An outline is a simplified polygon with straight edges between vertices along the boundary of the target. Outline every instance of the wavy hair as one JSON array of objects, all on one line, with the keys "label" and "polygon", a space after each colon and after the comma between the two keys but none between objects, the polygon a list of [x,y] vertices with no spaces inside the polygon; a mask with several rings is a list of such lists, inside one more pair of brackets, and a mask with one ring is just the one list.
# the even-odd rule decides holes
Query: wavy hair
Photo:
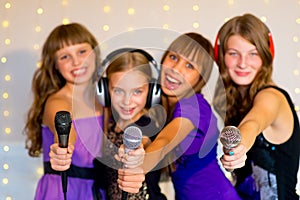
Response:
[{"label": "wavy hair", "polygon": [[[83,43],[87,43],[91,45],[96,55],[96,64],[97,68],[100,67],[100,50],[96,38],[82,25],[78,23],[72,23],[70,24],[57,26],[50,34],[46,40],[43,46],[41,58],[41,65],[35,72],[33,76],[32,83],[33,102],[28,112],[25,126],[23,132],[26,136],[26,141],[25,146],[30,156],[36,157],[40,155],[42,148],[42,120],[45,104],[49,96],[57,92],[66,84],[66,80],[64,78],[56,68],[56,52],[62,48],[68,46]],[[97,69],[95,71],[93,79],[96,79],[97,75]]]},{"label": "wavy hair", "polygon": [[[273,62],[273,58],[270,46],[272,41],[270,41],[270,32],[267,26],[258,18],[251,14],[248,13],[241,16],[236,16],[225,23],[220,29],[218,33],[219,45],[214,48],[218,48],[218,58],[216,61],[218,65],[221,78],[218,81],[214,96],[213,104],[215,109],[220,115],[224,119],[225,125],[231,124],[234,125],[238,125],[241,120],[251,108],[253,100],[258,91],[265,87],[268,83],[272,81]],[[239,35],[248,41],[256,47],[259,55],[262,60],[262,65],[256,76],[251,84],[247,86],[245,96],[242,97],[238,89],[239,85],[235,84],[231,79],[227,71],[224,59],[224,56],[228,48],[228,39],[234,35]]]}]

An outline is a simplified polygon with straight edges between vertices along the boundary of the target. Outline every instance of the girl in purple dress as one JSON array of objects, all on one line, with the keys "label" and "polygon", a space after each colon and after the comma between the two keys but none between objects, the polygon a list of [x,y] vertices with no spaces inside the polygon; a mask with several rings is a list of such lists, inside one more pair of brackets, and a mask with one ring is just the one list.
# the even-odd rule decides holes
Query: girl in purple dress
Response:
[{"label": "girl in purple dress", "polygon": [[[60,172],[56,171],[51,168],[49,155],[50,149],[57,145],[58,139],[55,128],[54,120],[57,111],[66,111],[70,112],[73,120],[69,140],[69,148],[61,149],[64,157],[68,151],[67,158],[67,162],[71,162],[71,166],[68,172],[68,185],[66,195],[67,199],[105,199],[105,194],[102,185],[101,173],[103,170],[96,169],[98,165],[93,159],[99,155],[102,142],[102,113],[103,107],[99,104],[95,103],[93,82],[97,80],[97,66],[99,66],[100,58],[98,44],[94,36],[83,26],[77,23],[65,25],[60,25],[53,30],[48,37],[43,47],[42,54],[41,65],[35,72],[32,83],[33,97],[34,99],[31,107],[27,115],[27,122],[24,130],[27,137],[26,146],[30,156],[38,156],[43,153],[44,174],[39,181],[36,189],[35,200],[60,200],[64,199],[64,194],[62,188]],[[68,168],[59,166],[61,171]]]},{"label": "girl in purple dress", "polygon": [[[174,40],[165,53],[162,58],[162,69],[160,75],[161,86],[163,92],[162,103],[166,110],[168,118],[168,123],[151,144],[145,149],[146,153],[143,166],[146,172],[152,170],[168,153],[172,151],[172,156],[175,156],[171,175],[175,191],[175,198],[178,200],[192,200],[196,199],[209,200],[235,200],[239,198],[234,188],[226,177],[218,164],[216,151],[218,135],[217,121],[209,104],[201,93],[201,90],[209,79],[213,65],[213,48],[210,42],[202,36],[196,33],[188,33],[180,36]],[[119,156],[122,156],[123,152],[121,148]]]}]

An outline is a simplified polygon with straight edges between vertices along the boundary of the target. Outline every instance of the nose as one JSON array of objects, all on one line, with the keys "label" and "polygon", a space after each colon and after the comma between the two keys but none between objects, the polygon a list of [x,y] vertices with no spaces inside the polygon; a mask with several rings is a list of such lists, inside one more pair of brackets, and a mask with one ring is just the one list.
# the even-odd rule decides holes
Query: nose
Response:
[{"label": "nose", "polygon": [[177,62],[176,61],[172,67],[173,70],[177,72],[180,72],[182,68],[182,66],[186,65],[185,64],[185,61],[183,59],[179,59]]},{"label": "nose", "polygon": [[239,58],[238,63],[238,67],[243,69],[244,68],[248,67],[247,66],[247,57],[244,55],[240,55]]},{"label": "nose", "polygon": [[131,94],[130,93],[126,93],[123,97],[123,104],[126,105],[130,105],[131,99]]},{"label": "nose", "polygon": [[75,55],[72,56],[73,66],[77,66],[81,64],[81,59]]}]

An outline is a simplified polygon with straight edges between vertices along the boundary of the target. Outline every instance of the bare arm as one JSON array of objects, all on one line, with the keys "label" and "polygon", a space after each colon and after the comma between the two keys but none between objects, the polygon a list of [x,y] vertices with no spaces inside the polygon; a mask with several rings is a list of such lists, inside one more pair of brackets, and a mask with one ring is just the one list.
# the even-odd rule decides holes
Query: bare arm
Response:
[{"label": "bare arm", "polygon": [[145,171],[149,171],[157,165],[166,155],[168,153],[178,145],[190,132],[190,131],[194,129],[194,126],[191,121],[185,118],[184,118],[179,117],[174,119],[164,128],[162,130],[157,136],[155,140],[146,148],[146,153],[144,161],[144,169]]},{"label": "bare arm", "polygon": [[[194,129],[194,126],[191,121],[185,118],[178,117],[174,119],[165,127],[161,131],[157,136],[155,140],[151,143],[148,146],[145,150],[147,154],[145,154],[138,149],[134,151],[130,151],[128,155],[124,155],[124,146],[122,145],[119,150],[118,156],[115,156],[117,160],[121,161],[121,158],[123,158],[122,162],[130,168],[138,166],[135,164],[140,163],[141,158],[144,161],[142,166],[145,172],[146,173],[155,167],[163,158],[183,140],[190,132],[190,131]],[[134,162],[138,160],[140,162]]]},{"label": "bare arm", "polygon": [[76,138],[76,134],[74,129],[72,125],[69,138],[69,143],[68,148],[60,148],[58,145],[58,136],[56,133],[55,125],[54,122],[55,116],[58,111],[67,111],[71,113],[71,106],[72,104],[65,99],[54,97],[50,97],[47,102],[45,106],[45,109],[43,119],[43,123],[50,128],[50,129],[54,134],[54,142],[55,143],[50,146],[50,151],[49,153],[51,166],[54,170],[63,171],[69,168],[71,164],[71,160],[74,149],[74,145]]},{"label": "bare arm", "polygon": [[238,127],[240,129],[242,136],[242,144],[246,147],[247,151],[251,148],[254,143],[256,137],[263,131],[268,127],[273,125],[273,121],[274,122],[278,116],[280,109],[281,100],[280,96],[272,91],[265,89],[258,93],[254,100],[253,107],[241,122]]},{"label": "bare arm", "polygon": [[[230,169],[242,167],[245,163],[246,157],[246,153],[253,145],[257,136],[262,132],[275,133],[280,129],[286,124],[285,120],[286,116],[281,116],[284,115],[290,116],[285,112],[289,109],[283,109],[283,105],[287,103],[284,96],[278,91],[274,89],[270,88],[262,90],[258,93],[254,100],[253,107],[240,123],[238,127],[240,129],[242,137],[242,141],[238,147],[233,149],[234,155],[230,156],[228,155],[224,155],[221,160],[224,167]],[[291,132],[292,124],[283,132]],[[280,143],[280,138],[277,142],[275,137],[273,137],[276,144],[276,142]]]},{"label": "bare arm", "polygon": [[[47,101],[46,106],[45,104],[45,109],[43,117],[43,124],[49,127],[50,129],[54,134],[55,142],[58,142],[58,136],[57,136],[54,122],[55,116],[58,111],[67,111],[71,113],[71,118],[72,116],[72,101],[62,97],[57,97],[53,96],[55,97],[50,97]],[[72,124],[69,138],[70,143],[74,144],[76,139],[76,134]]]}]

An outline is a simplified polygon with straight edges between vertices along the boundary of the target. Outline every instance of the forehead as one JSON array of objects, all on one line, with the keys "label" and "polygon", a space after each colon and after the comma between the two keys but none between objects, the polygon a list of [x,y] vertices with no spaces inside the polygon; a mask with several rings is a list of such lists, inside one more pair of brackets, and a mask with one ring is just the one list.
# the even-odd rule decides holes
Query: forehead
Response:
[{"label": "forehead", "polygon": [[109,80],[112,87],[127,88],[132,88],[141,87],[147,83],[148,83],[147,79],[143,73],[139,71],[131,70],[130,71],[120,72],[113,73]]},{"label": "forehead", "polygon": [[249,42],[251,41],[249,41],[243,37],[239,35],[233,35],[229,37],[227,43],[228,47],[230,45],[237,44],[241,44],[239,43],[243,44],[248,43],[250,45],[255,46]]}]

